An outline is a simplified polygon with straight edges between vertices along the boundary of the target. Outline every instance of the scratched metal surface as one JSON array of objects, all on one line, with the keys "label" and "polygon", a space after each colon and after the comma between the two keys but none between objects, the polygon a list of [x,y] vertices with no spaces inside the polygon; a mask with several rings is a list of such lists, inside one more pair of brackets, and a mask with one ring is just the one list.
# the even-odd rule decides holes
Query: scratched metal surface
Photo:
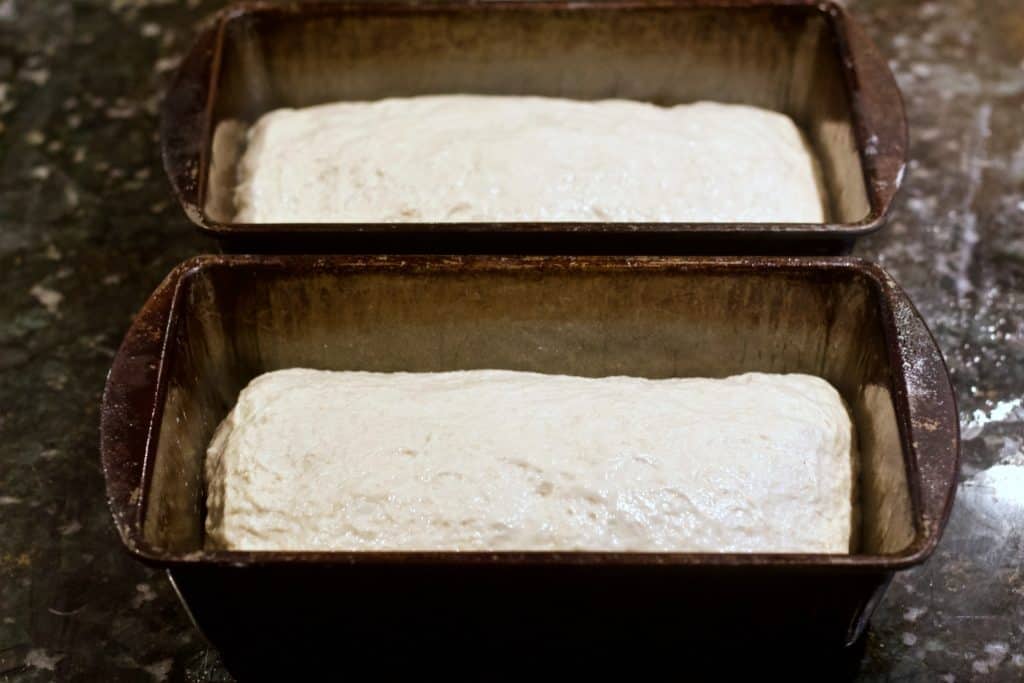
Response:
[{"label": "scratched metal surface", "polygon": [[[54,680],[231,680],[191,627],[162,575],[137,565],[122,553],[107,514],[97,453],[98,401],[106,370],[133,311],[175,261],[209,249],[171,203],[158,160],[155,111],[161,89],[200,19],[222,3],[187,0],[0,0],[0,271],[6,294],[0,301],[0,675],[19,682]],[[965,441],[963,479],[947,535],[931,562],[897,578],[875,617],[859,681],[1024,680],[1024,271],[1024,4],[1018,0],[849,0],[849,4],[890,59],[907,99],[912,132],[911,171],[889,228],[858,246],[857,253],[881,261],[909,291],[938,338],[958,387]]]}]

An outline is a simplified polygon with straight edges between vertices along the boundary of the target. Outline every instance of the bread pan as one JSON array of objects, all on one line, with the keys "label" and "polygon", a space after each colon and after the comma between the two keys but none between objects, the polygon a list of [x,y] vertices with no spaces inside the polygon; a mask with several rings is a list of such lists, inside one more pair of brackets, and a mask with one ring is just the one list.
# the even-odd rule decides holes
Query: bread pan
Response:
[{"label": "bread pan", "polygon": [[[847,251],[858,237],[882,227],[904,172],[908,142],[902,99],[889,69],[858,25],[838,3],[809,0],[657,0],[653,2],[374,2],[239,4],[222,11],[200,36],[183,62],[163,107],[162,140],[165,167],[183,209],[200,230],[216,238],[225,251],[273,252],[596,253],[837,253]],[[460,93],[557,96],[581,99],[630,98],[666,105],[702,100],[755,105],[788,113],[807,135],[822,164],[829,219],[825,224],[661,223],[424,223],[240,224],[232,222],[234,173],[229,160],[211,173],[211,142],[218,123],[231,118],[251,123],[268,110],[342,100],[362,100],[436,93]]]},{"label": "bread pan", "polygon": [[[168,569],[196,621],[238,671],[265,671],[337,657],[383,657],[381,647],[420,653],[422,662],[473,641],[475,653],[508,647],[555,648],[563,657],[581,643],[607,654],[642,647],[645,659],[704,651],[697,644],[733,642],[739,628],[745,647],[783,637],[795,651],[820,653],[856,641],[893,572],[924,562],[939,540],[954,495],[959,451],[958,416],[946,368],[929,332],[906,296],[880,268],[851,258],[723,258],[336,256],[204,256],[182,263],[154,292],[132,325],[113,363],[102,406],[102,456],[110,507],[126,549],[143,562]],[[262,372],[294,366],[382,371],[428,371],[499,368],[596,376],[724,376],[749,371],[813,373],[833,382],[849,405],[858,431],[860,524],[855,553],[842,555],[561,552],[245,552],[204,550],[203,460],[207,443],[247,382]]]}]

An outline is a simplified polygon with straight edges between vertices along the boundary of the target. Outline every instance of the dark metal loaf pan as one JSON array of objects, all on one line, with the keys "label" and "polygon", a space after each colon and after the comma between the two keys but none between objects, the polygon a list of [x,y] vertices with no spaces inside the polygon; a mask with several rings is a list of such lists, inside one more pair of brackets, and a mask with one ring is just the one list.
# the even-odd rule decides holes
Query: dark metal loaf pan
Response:
[{"label": "dark metal loaf pan", "polygon": [[[198,623],[235,669],[269,671],[276,665],[378,656],[386,648],[442,653],[457,647],[553,648],[563,655],[575,644],[619,654],[641,647],[646,660],[661,654],[693,656],[698,643],[744,641],[744,648],[784,635],[799,653],[823,652],[857,639],[893,572],[920,563],[933,551],[944,526],[955,490],[959,448],[957,413],[946,368],[930,334],[904,293],[878,267],[847,258],[794,259],[764,258],[209,256],[192,259],[175,269],[145,304],[122,344],[109,377],[102,409],[102,456],[111,510],[126,548],[144,562],[167,568]],[[249,380],[260,373],[289,366],[386,371],[428,371],[499,368],[596,376],[725,376],[746,371],[801,372],[821,375],[836,386],[853,412],[861,454],[859,496],[863,518],[852,555],[502,552],[234,552],[203,549],[203,458],[211,434]]]},{"label": "dark metal loaf pan", "polygon": [[[908,138],[903,104],[892,74],[864,33],[838,3],[809,0],[657,0],[653,2],[419,2],[243,4],[225,9],[201,35],[184,61],[163,107],[162,134],[165,167],[183,208],[203,232],[217,238],[224,250],[285,253],[320,251],[387,253],[418,251],[440,253],[839,253],[849,249],[857,238],[882,226],[903,176]],[[788,113],[806,133],[821,161],[830,204],[827,224],[642,223],[432,223],[235,224],[230,181],[210,183],[211,138],[218,122],[231,118],[252,122],[268,110],[334,101],[461,92],[557,96],[584,99],[619,97],[669,104],[706,100],[750,104]]]}]

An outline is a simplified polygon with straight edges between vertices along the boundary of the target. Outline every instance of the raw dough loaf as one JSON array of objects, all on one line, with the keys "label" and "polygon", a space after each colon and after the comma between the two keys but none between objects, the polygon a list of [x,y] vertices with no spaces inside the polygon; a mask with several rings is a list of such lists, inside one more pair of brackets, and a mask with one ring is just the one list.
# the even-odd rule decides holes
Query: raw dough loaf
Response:
[{"label": "raw dough loaf", "polygon": [[850,420],[838,393],[825,380],[805,375],[746,374],[725,379],[590,378],[490,370],[441,373],[334,372],[292,369],[265,374],[253,380],[217,431],[207,453],[207,544],[214,548],[257,550],[562,550],[846,553],[851,539],[853,461]]},{"label": "raw dough loaf", "polygon": [[248,144],[238,166],[234,201],[238,222],[464,222],[481,221],[742,222],[823,222],[825,218],[815,158],[797,127],[786,115],[748,106],[699,103],[666,108],[625,99],[590,102],[550,98],[446,95],[363,102],[348,102],[273,111],[260,118],[248,133]]}]

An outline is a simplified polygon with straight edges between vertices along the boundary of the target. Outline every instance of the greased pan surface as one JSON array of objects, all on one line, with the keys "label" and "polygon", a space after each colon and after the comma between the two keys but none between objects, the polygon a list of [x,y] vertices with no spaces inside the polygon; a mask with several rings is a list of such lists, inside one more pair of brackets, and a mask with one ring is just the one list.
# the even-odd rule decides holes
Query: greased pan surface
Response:
[{"label": "greased pan surface", "polygon": [[[640,643],[667,654],[684,640],[721,643],[740,623],[745,637],[839,646],[858,637],[893,572],[922,562],[935,549],[955,491],[959,448],[958,419],[947,371],[931,336],[906,296],[881,269],[858,260],[753,258],[212,256],[193,259],[176,268],[145,304],[115,358],[102,409],[102,454],[112,514],[127,549],[146,563],[168,568],[196,621],[236,668],[295,665],[281,653],[303,652],[311,664],[342,640],[360,656],[385,643],[414,649],[444,638],[480,638],[483,650],[497,643]],[[207,441],[247,381],[263,371],[290,366],[342,369],[426,371],[494,367],[587,375],[722,376],[750,370],[817,373],[833,383],[850,406],[858,429],[862,519],[857,553],[841,555],[622,553],[326,553],[206,551],[203,546],[202,462]]]},{"label": "greased pan surface", "polygon": [[[225,9],[200,36],[181,66],[163,107],[162,132],[164,164],[183,209],[202,231],[218,239],[224,250],[285,253],[320,251],[379,253],[411,252],[668,253],[836,253],[848,249],[857,237],[882,227],[904,172],[908,136],[902,100],[890,70],[856,23],[838,3],[803,0],[672,0],[653,2],[322,3],[242,4]],[[234,224],[230,173],[210,173],[211,141],[218,122],[235,118],[250,123],[268,110],[328,102],[452,92],[557,96],[583,99],[630,98],[667,105],[702,100],[749,104],[785,112],[805,131],[820,160],[829,201],[829,221],[823,224],[652,223],[323,223]]]}]

